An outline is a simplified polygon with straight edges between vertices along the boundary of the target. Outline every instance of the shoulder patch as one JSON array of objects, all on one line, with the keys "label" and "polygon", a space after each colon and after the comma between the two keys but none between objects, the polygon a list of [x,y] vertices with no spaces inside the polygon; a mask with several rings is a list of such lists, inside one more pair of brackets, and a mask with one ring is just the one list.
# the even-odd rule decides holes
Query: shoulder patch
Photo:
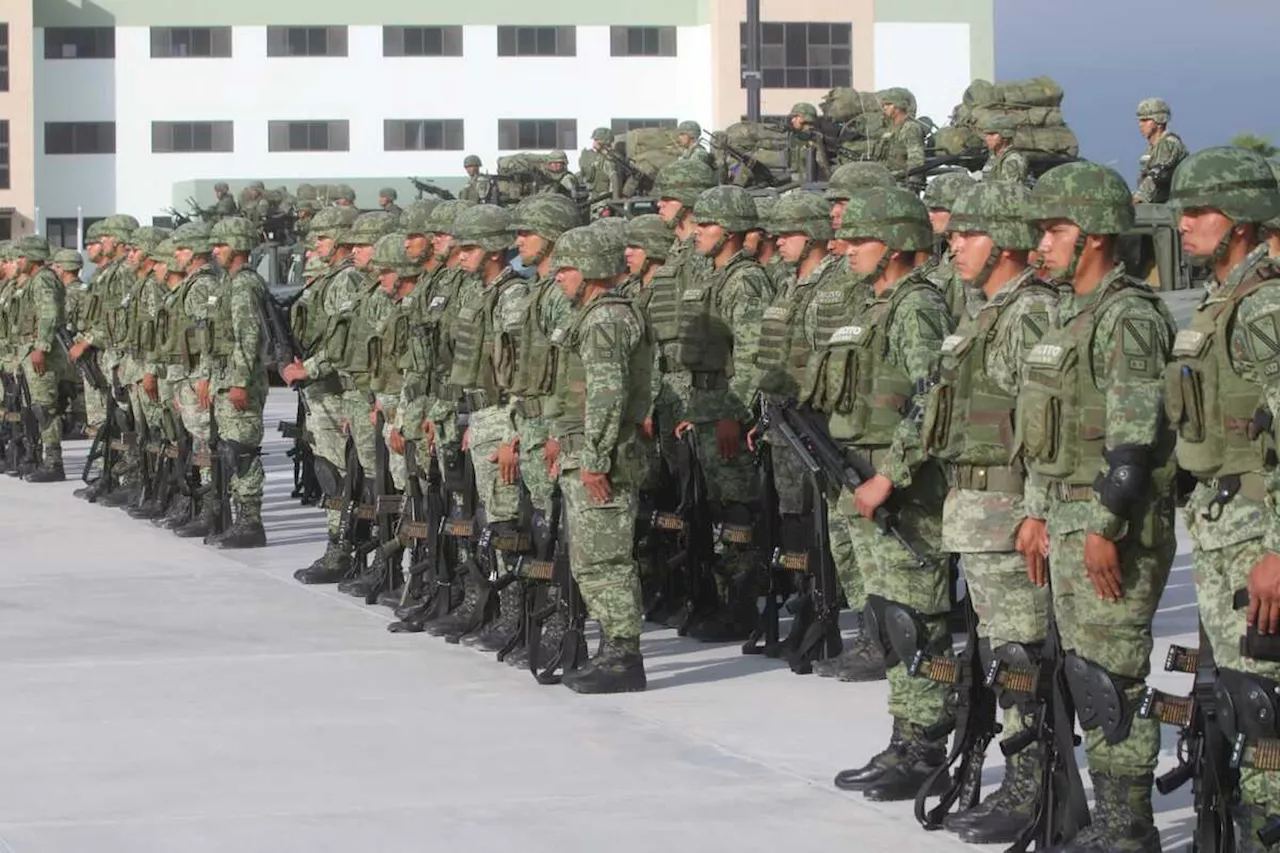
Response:
[{"label": "shoulder patch", "polygon": [[1277,323],[1277,312],[1273,311],[1252,319],[1245,324],[1252,358],[1259,363],[1269,361],[1280,356],[1280,327]]},{"label": "shoulder patch", "polygon": [[588,346],[591,353],[598,358],[608,359],[613,358],[619,335],[617,322],[609,320],[602,320],[592,326],[588,341]]},{"label": "shoulder patch", "polygon": [[1147,358],[1153,354],[1155,333],[1153,322],[1148,318],[1126,317],[1121,320],[1120,328],[1121,336],[1121,346],[1123,354],[1130,357]]},{"label": "shoulder patch", "polygon": [[1021,315],[1022,335],[1022,342],[1023,348],[1029,348],[1039,342],[1049,328],[1049,314],[1047,310],[1031,310]]},{"label": "shoulder patch", "polygon": [[918,309],[916,315],[919,326],[925,338],[931,340],[942,341],[945,337],[944,327],[935,313],[928,310]]}]

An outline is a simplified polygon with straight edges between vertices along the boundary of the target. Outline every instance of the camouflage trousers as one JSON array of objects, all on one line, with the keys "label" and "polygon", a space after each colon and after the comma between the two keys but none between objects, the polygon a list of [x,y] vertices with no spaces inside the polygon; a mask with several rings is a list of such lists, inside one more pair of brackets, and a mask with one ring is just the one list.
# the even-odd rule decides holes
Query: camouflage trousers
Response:
[{"label": "camouflage trousers", "polygon": [[[264,434],[263,413],[266,397],[266,388],[249,386],[249,407],[245,411],[236,410],[225,391],[219,391],[213,397],[213,415],[216,420],[220,440],[234,442],[247,450],[261,449]],[[261,456],[255,454],[251,459],[238,461],[236,470],[229,472],[229,491],[241,513],[247,520],[260,520],[265,480],[265,474]]]},{"label": "camouflage trousers", "polygon": [[[339,477],[346,474],[346,435],[343,429],[344,412],[342,394],[333,392],[330,386],[318,383],[307,387],[303,392],[308,406],[307,430],[311,436],[313,453],[336,466]],[[339,528],[341,511],[329,508],[326,512],[327,529],[330,534],[336,534]]]},{"label": "camouflage trousers", "polygon": [[560,482],[562,492],[572,574],[578,585],[588,613],[600,623],[602,634],[607,638],[630,639],[639,637],[643,613],[638,569],[632,554],[638,496],[636,450],[632,446],[627,453],[619,453],[611,477],[612,497],[606,504],[597,503],[582,485],[579,468],[572,452],[563,454]]},{"label": "camouflage trousers", "polygon": [[[84,407],[87,426],[100,426],[106,421],[107,413],[107,404],[106,393],[95,388],[86,380],[82,380]],[[99,356],[91,349],[81,358],[90,359],[95,359]]]},{"label": "camouflage trousers", "polygon": [[499,475],[498,462],[489,458],[496,454],[503,440],[511,434],[512,425],[510,413],[506,405],[490,407],[471,413],[469,422],[470,448],[478,499],[485,509],[486,524],[491,524],[517,521],[519,513],[520,483],[504,483]]},{"label": "camouflage trousers", "polygon": [[367,480],[372,480],[375,471],[377,438],[376,429],[370,418],[373,409],[368,392],[354,390],[343,392],[341,405],[344,421],[353,440],[358,458]]},{"label": "camouflage trousers", "polygon": [[542,457],[547,438],[548,430],[545,418],[528,418],[517,415],[516,421],[518,433],[520,437],[520,478],[528,492],[533,509],[549,518],[556,481],[552,478]]},{"label": "camouflage trousers", "polygon": [[[1084,557],[1085,531],[1053,532],[1053,507],[1050,511],[1050,573],[1053,606],[1063,648],[1097,664],[1115,676],[1131,680],[1125,692],[1131,708],[1138,705],[1150,667],[1149,660],[1153,645],[1152,620],[1169,575],[1176,545],[1171,535],[1154,547],[1144,546],[1133,534],[1118,543],[1123,595],[1117,604],[1099,598],[1085,572]],[[1128,738],[1116,744],[1107,744],[1098,728],[1084,734],[1089,770],[1121,776],[1138,776],[1154,771],[1160,745],[1159,721],[1134,717]]]},{"label": "camouflage trousers", "polygon": [[41,442],[46,451],[52,451],[60,456],[62,433],[62,403],[60,399],[61,387],[67,375],[67,366],[60,353],[50,352],[46,354],[44,375],[38,375],[31,363],[30,354],[23,358],[21,365],[27,384],[32,405],[42,408],[44,415],[40,429]]},{"label": "camouflage trousers", "polygon": [[[197,449],[208,449],[211,433],[210,410],[200,408],[195,388],[195,380],[184,379],[173,382],[177,398],[177,406],[183,425]],[[201,485],[207,485],[212,477],[209,468],[201,468],[200,473]]]}]

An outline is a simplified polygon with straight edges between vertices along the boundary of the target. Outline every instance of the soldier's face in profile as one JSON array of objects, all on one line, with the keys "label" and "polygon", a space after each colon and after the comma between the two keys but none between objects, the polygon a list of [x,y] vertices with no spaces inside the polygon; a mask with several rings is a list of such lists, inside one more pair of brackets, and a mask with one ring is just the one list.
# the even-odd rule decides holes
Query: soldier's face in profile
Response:
[{"label": "soldier's face in profile", "polygon": [[723,227],[713,223],[697,223],[695,227],[695,248],[698,253],[705,255],[709,255],[715,252],[725,234]]},{"label": "soldier's face in profile", "polygon": [[332,254],[335,248],[335,241],[333,237],[319,236],[314,238],[315,245],[314,254],[322,258],[329,258]]},{"label": "soldier's face in profile", "polygon": [[193,250],[189,248],[176,248],[174,251],[174,258],[178,271],[184,271],[190,267],[194,254]]},{"label": "soldier's face in profile", "polygon": [[572,300],[575,299],[584,282],[584,277],[578,269],[570,267],[564,267],[557,270],[555,278],[558,285],[565,296]]},{"label": "soldier's face in profile", "polygon": [[637,246],[626,246],[624,254],[628,272],[634,275],[638,275],[642,272],[647,261],[647,254],[645,250]]},{"label": "soldier's face in profile", "polygon": [[658,203],[658,214],[664,222],[671,224],[676,222],[684,205],[679,200],[672,198],[661,198]]},{"label": "soldier's face in profile", "polygon": [[545,252],[548,247],[548,241],[540,235],[526,230],[520,230],[516,232],[515,245],[522,261],[528,265],[534,264],[541,253]]},{"label": "soldier's face in profile", "polygon": [[224,269],[228,268],[233,254],[232,248],[228,245],[224,244],[215,244],[212,250],[213,257],[218,266]]},{"label": "soldier's face in profile", "polygon": [[131,246],[127,248],[125,259],[126,265],[132,269],[137,269],[143,258],[144,254],[142,248],[135,246]]},{"label": "soldier's face in profile", "polygon": [[993,152],[997,150],[1003,141],[1002,134],[994,132],[988,132],[983,134],[985,144],[987,149]]},{"label": "soldier's face in profile", "polygon": [[158,278],[162,281],[166,279],[170,273],[167,263],[158,261],[153,265],[153,270]]},{"label": "soldier's face in profile", "polygon": [[371,266],[374,248],[372,245],[357,245],[352,248],[352,259],[355,266],[359,269],[366,269]]},{"label": "soldier's face in profile", "polygon": [[788,263],[798,263],[804,255],[808,242],[808,236],[798,232],[793,232],[780,235],[775,238],[779,254]]},{"label": "soldier's face in profile", "polygon": [[848,205],[848,199],[842,199],[833,202],[831,209],[831,217],[833,228],[837,229],[842,225],[843,217]]},{"label": "soldier's face in profile", "polygon": [[404,241],[404,248],[406,256],[412,261],[417,262],[425,260],[428,250],[431,246],[431,240],[424,234],[411,234],[406,237]]},{"label": "soldier's face in profile", "polygon": [[975,280],[986,264],[994,245],[993,241],[988,235],[975,232],[956,232],[952,234],[950,244],[953,262],[962,279],[969,281]]},{"label": "soldier's face in profile", "polygon": [[1147,118],[1140,118],[1137,123],[1141,134],[1144,138],[1149,139],[1154,133],[1157,127],[1156,123],[1153,119]]},{"label": "soldier's face in profile", "polygon": [[478,171],[478,167],[471,165],[465,165],[464,169],[467,175],[473,177],[477,175]]},{"label": "soldier's face in profile", "polygon": [[1225,235],[1233,228],[1233,222],[1220,211],[1209,208],[1188,208],[1183,211],[1179,219],[1178,227],[1182,237],[1184,251],[1191,256],[1206,257],[1211,255]]},{"label": "soldier's face in profile", "polygon": [[859,238],[846,241],[849,248],[847,255],[849,266],[852,272],[859,275],[870,275],[876,272],[878,266],[888,249],[885,243],[873,238]]},{"label": "soldier's face in profile", "polygon": [[399,280],[399,276],[396,270],[385,270],[380,273],[378,277],[379,288],[385,293],[389,295],[394,294]]},{"label": "soldier's face in profile", "polygon": [[1043,232],[1037,248],[1044,268],[1051,273],[1065,270],[1070,266],[1075,250],[1076,242],[1081,233],[1080,228],[1070,221],[1061,219],[1042,222]]},{"label": "soldier's face in profile", "polygon": [[758,229],[754,229],[745,233],[744,237],[743,246],[744,252],[753,257],[757,255],[764,237],[764,232]]},{"label": "soldier's face in profile", "polygon": [[678,140],[681,145],[686,148],[691,146],[693,142],[693,137],[688,134],[682,133],[678,135]]},{"label": "soldier's face in profile", "polygon": [[945,233],[949,224],[951,217],[951,212],[943,209],[930,209],[929,214],[930,223],[934,234],[939,235]]},{"label": "soldier's face in profile", "polygon": [[474,274],[478,272],[485,256],[485,252],[482,247],[474,245],[461,247],[459,251],[459,266],[468,273]]},{"label": "soldier's face in profile", "polygon": [[434,235],[431,239],[433,251],[436,257],[447,258],[452,248],[452,236],[448,234],[443,233]]}]

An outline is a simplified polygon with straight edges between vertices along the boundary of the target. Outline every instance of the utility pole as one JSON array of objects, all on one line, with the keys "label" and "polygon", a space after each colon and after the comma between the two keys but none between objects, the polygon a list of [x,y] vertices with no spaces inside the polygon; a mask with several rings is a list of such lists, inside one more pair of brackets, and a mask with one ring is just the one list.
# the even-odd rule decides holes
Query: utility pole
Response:
[{"label": "utility pole", "polygon": [[760,0],[746,0],[746,66],[742,75],[742,81],[746,91],[746,113],[748,122],[757,122],[761,121],[761,104],[762,78],[760,66],[761,56]]}]

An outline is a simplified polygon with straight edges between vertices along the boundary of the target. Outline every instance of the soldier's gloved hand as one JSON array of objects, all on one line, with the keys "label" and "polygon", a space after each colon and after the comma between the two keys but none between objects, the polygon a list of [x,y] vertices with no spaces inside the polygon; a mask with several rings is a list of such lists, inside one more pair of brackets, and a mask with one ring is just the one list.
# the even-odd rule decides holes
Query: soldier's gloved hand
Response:
[{"label": "soldier's gloved hand", "polygon": [[197,398],[197,402],[200,409],[208,410],[211,406],[210,385],[208,379],[199,379],[195,385],[195,391]]},{"label": "soldier's gloved hand", "polygon": [[405,450],[405,442],[402,431],[398,429],[394,429],[389,432],[388,439],[388,446],[391,451],[399,455],[403,455]]},{"label": "soldier's gloved hand", "polygon": [[881,474],[877,474],[864,482],[854,490],[854,501],[856,510],[867,520],[872,520],[876,510],[886,502],[892,493],[893,487],[892,481],[887,477]]},{"label": "soldier's gloved hand", "polygon": [[79,360],[83,355],[90,345],[85,341],[81,341],[74,344],[68,353],[71,360]]},{"label": "soldier's gloved hand", "polygon": [[519,456],[518,449],[520,441],[517,436],[508,443],[503,443],[495,453],[490,455],[489,459],[498,463],[500,476],[503,482],[508,485],[513,485],[517,482],[519,475]]},{"label": "soldier's gloved hand", "polygon": [[1247,583],[1249,595],[1249,604],[1247,612],[1247,622],[1263,634],[1273,634],[1280,633],[1280,556],[1273,552],[1267,552],[1250,570]]},{"label": "soldier's gloved hand", "polygon": [[1121,573],[1116,543],[1098,534],[1088,533],[1085,540],[1084,555],[1086,575],[1092,583],[1099,598],[1113,603],[1118,602],[1123,595]]},{"label": "soldier's gloved hand", "polygon": [[38,349],[33,349],[30,355],[30,361],[33,369],[38,377],[45,375],[46,360],[45,351]]},{"label": "soldier's gloved hand", "polygon": [[720,453],[723,459],[731,459],[737,455],[740,446],[742,431],[742,425],[736,420],[718,420],[715,426],[715,435]]},{"label": "soldier's gloved hand", "polygon": [[1027,568],[1027,575],[1030,581],[1038,587],[1043,588],[1047,582],[1047,566],[1046,559],[1048,548],[1047,523],[1042,519],[1027,517],[1020,524],[1017,533],[1015,545],[1016,550],[1023,555]]},{"label": "soldier's gloved hand", "polygon": [[249,409],[250,401],[246,387],[235,386],[228,389],[228,398],[235,410],[240,411],[246,411]]},{"label": "soldier's gloved hand", "polygon": [[611,487],[607,473],[589,471],[583,468],[580,472],[581,482],[593,500],[600,504],[605,504],[611,500]]},{"label": "soldier's gloved hand", "polygon": [[153,374],[144,374],[141,384],[144,391],[153,402],[159,402],[159,389],[157,377]]}]

